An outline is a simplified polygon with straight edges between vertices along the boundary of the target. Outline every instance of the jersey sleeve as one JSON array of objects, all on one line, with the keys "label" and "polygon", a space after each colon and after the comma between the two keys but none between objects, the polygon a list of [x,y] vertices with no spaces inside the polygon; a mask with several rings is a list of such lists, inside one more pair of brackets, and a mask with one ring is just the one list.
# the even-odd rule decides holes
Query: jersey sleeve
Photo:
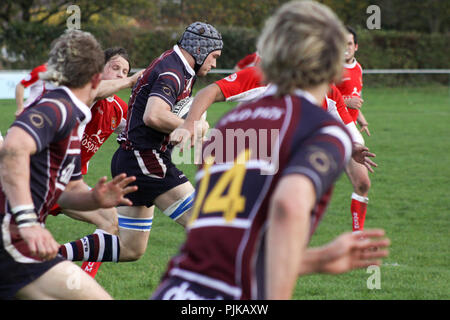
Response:
[{"label": "jersey sleeve", "polygon": [[37,148],[37,152],[41,151],[53,141],[59,140],[60,135],[69,134],[70,132],[70,128],[69,124],[74,121],[71,111],[66,108],[62,103],[58,104],[48,101],[37,104],[31,108],[26,108],[11,126],[16,126],[21,128],[27,132],[34,140]]},{"label": "jersey sleeve", "polygon": [[154,96],[161,98],[169,104],[172,109],[176,101],[184,86],[184,80],[181,76],[180,73],[175,70],[167,70],[159,73],[152,87],[149,97]]},{"label": "jersey sleeve", "polygon": [[42,65],[33,69],[20,83],[26,88],[28,87],[34,83],[39,80],[39,74],[40,72],[44,72],[46,70],[44,66]]},{"label": "jersey sleeve", "polygon": [[238,61],[236,65],[241,69],[242,69],[253,62],[256,58],[256,53],[253,53],[246,56],[239,61]]},{"label": "jersey sleeve", "polygon": [[333,85],[330,89],[331,89],[328,95],[328,97],[336,103],[336,108],[339,115],[345,125],[346,125],[351,122],[353,122],[353,120],[347,109],[345,102],[342,95],[337,87]]},{"label": "jersey sleeve", "polygon": [[341,125],[331,124],[323,127],[314,134],[300,143],[294,143],[291,147],[293,152],[287,165],[281,175],[298,174],[306,176],[311,180],[314,186],[316,194],[316,198],[319,199],[327,191],[342,172],[352,153],[352,141],[347,131]]},{"label": "jersey sleeve", "polygon": [[237,101],[248,93],[259,88],[266,88],[262,82],[262,76],[258,70],[254,67],[250,67],[239,71],[224,78],[215,82],[218,85],[227,101]]}]

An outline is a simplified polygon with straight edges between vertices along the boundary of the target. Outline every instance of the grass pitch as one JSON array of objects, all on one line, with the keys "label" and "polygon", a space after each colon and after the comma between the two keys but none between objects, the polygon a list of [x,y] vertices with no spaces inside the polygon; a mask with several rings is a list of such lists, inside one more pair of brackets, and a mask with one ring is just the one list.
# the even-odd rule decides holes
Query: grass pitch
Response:
[{"label": "grass pitch", "polygon": [[[379,166],[371,177],[372,185],[369,195],[369,201],[365,228],[381,227],[385,229],[392,242],[389,255],[380,269],[380,289],[369,289],[367,283],[372,274],[362,269],[338,276],[324,275],[312,275],[299,278],[293,299],[321,300],[326,299],[378,299],[395,300],[418,299],[448,299],[450,291],[450,186],[450,94],[447,87],[427,87],[423,88],[365,88],[363,111],[368,121],[372,136],[365,136],[366,143],[377,156],[375,160]],[[185,238],[184,230],[157,210],[146,254],[138,262],[120,263],[103,263],[95,279],[116,299],[147,299],[156,288],[170,258],[174,255]],[[326,215],[312,239],[311,246],[323,245],[344,231],[351,231],[350,198],[352,188],[348,178],[343,174],[336,185],[332,201]],[[57,241],[63,243],[77,239],[94,231],[96,227],[61,216],[47,218],[47,225]],[[92,186],[103,175],[110,176],[110,160],[117,146],[113,135],[92,159],[85,181]],[[0,129],[4,135],[14,117],[15,104],[13,100],[0,100],[1,111]],[[217,103],[208,110],[208,119],[211,125],[225,112],[232,108],[235,104]],[[192,181],[196,169],[194,165],[179,166]],[[127,102],[129,92],[123,90],[119,95]]]}]

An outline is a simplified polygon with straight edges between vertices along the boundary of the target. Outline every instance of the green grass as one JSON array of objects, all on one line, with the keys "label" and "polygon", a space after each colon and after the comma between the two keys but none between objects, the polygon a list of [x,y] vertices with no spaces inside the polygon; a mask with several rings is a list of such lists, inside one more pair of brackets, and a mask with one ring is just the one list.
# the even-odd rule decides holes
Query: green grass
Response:
[{"label": "green grass", "polygon": [[[366,284],[369,274],[361,270],[338,276],[322,275],[311,275],[300,278],[294,294],[294,299],[382,299],[393,300],[416,299],[450,299],[450,195],[450,95],[447,87],[427,87],[423,88],[368,88],[364,90],[364,113],[369,122],[372,136],[366,138],[367,145],[377,154],[376,161],[379,166],[371,177],[372,185],[365,228],[380,227],[385,229],[392,242],[389,255],[381,268],[381,289],[369,290]],[[127,263],[103,263],[95,279],[116,299],[147,299],[155,289],[170,257],[177,252],[185,237],[183,229],[159,212],[156,212],[147,252],[139,261]],[[351,185],[344,173],[336,184],[333,198],[327,213],[312,240],[313,247],[324,244],[343,232],[351,230],[350,203]],[[62,243],[76,239],[92,232],[96,227],[61,216],[48,218],[47,225],[57,240]],[[110,176],[109,167],[111,157],[117,146],[113,136],[92,159],[86,180],[91,186],[103,175]],[[1,111],[0,130],[4,133],[12,121],[15,107],[13,100],[0,100]],[[225,112],[235,105],[221,102],[213,106],[208,112],[208,118],[212,124]],[[180,165],[182,169],[191,180],[196,168],[192,165]],[[128,92],[124,91],[119,94],[127,101]]]}]

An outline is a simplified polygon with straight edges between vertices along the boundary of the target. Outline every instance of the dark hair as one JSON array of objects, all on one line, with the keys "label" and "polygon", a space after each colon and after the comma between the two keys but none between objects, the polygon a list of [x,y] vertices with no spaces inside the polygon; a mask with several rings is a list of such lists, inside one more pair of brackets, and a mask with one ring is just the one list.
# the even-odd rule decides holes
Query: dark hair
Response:
[{"label": "dark hair", "polygon": [[109,48],[104,51],[105,59],[105,64],[113,57],[117,55],[121,56],[123,58],[128,62],[129,66],[129,73],[131,70],[131,65],[128,53],[127,53],[126,49],[125,49],[121,47],[111,47],[113,48]]},{"label": "dark hair", "polygon": [[357,44],[358,44],[358,41],[356,32],[352,27],[347,25],[346,27],[347,31],[353,35],[354,43]]}]

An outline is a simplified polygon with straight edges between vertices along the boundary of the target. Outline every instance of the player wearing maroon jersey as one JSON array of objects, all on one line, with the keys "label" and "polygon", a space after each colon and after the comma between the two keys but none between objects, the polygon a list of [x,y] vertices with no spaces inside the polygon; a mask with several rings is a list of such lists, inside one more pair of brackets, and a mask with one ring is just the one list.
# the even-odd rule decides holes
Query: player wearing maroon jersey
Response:
[{"label": "player wearing maroon jersey", "polygon": [[[362,82],[362,68],[356,60],[354,55],[358,48],[357,33],[351,28],[347,26],[347,48],[345,54],[345,61],[343,77],[341,81],[336,86],[340,91],[352,116],[353,120],[358,122],[361,127],[361,131],[365,131],[370,136],[367,122],[360,109],[363,101],[361,98]],[[368,198],[368,194],[371,186],[371,182],[367,168],[351,160],[346,168],[346,172],[353,186],[353,192],[351,196],[351,204],[350,208],[352,220],[352,227],[353,231],[363,230],[367,211]],[[364,144],[364,140],[361,135],[360,138]]]},{"label": "player wearing maroon jersey", "polygon": [[[92,210],[111,207],[119,204],[130,205],[130,201],[124,198],[125,194],[136,189],[127,185],[135,179],[122,174],[107,182],[105,177],[100,179],[92,190],[86,191],[81,177],[80,154],[80,145],[83,131],[86,124],[92,117],[87,105],[91,104],[96,95],[104,62],[103,53],[98,43],[91,34],[71,29],[55,41],[50,52],[48,63],[48,71],[41,77],[58,85],[55,89],[46,93],[40,100],[20,114],[10,128],[0,151],[0,177],[1,181],[0,206],[0,298],[51,299],[109,299],[110,297],[95,281],[74,264],[57,255],[59,246],[45,227],[45,220],[51,207],[57,202],[64,207],[80,210]],[[68,275],[75,277],[69,281]]]},{"label": "player wearing maroon jersey", "polygon": [[[127,123],[125,129],[118,139],[120,146],[113,157],[111,165],[112,174],[124,170],[128,173],[134,172],[137,178],[136,182],[139,192],[129,198],[133,203],[132,207],[118,207],[120,247],[111,247],[104,249],[110,251],[122,261],[131,261],[139,259],[146,249],[152,224],[153,214],[155,205],[169,217],[184,226],[188,218],[192,202],[194,189],[186,177],[171,161],[172,146],[168,144],[168,134],[184,121],[172,112],[176,103],[191,95],[192,88],[197,76],[204,76],[215,66],[223,45],[220,33],[210,24],[195,22],[186,29],[178,43],[172,49],[165,52],[151,63],[134,87],[130,98]],[[94,242],[90,246],[91,252],[97,252],[99,244]]]},{"label": "player wearing maroon jersey", "polygon": [[[344,28],[336,16],[326,7],[311,1],[294,1],[282,6],[268,21],[258,41],[258,50],[262,57],[261,67],[271,85],[260,99],[237,107],[220,120],[215,128],[225,136],[222,144],[213,139],[205,143],[206,149],[215,151],[205,155],[204,161],[197,174],[196,198],[186,240],[179,254],[171,260],[162,282],[154,294],[153,299],[290,299],[299,274],[315,272],[339,273],[381,262],[371,259],[386,256],[386,250],[364,251],[370,247],[382,247],[388,245],[388,240],[371,240],[365,237],[384,235],[382,230],[368,231],[359,235],[348,233],[342,235],[329,245],[315,249],[307,249],[308,241],[320,221],[331,195],[332,186],[352,154],[352,139],[343,125],[319,106],[331,83],[340,75],[345,35]],[[255,141],[245,138],[244,143],[235,144],[234,139],[227,139],[230,131],[245,132],[255,130]],[[226,155],[224,162],[220,155]],[[271,131],[279,133],[272,136]]]}]

